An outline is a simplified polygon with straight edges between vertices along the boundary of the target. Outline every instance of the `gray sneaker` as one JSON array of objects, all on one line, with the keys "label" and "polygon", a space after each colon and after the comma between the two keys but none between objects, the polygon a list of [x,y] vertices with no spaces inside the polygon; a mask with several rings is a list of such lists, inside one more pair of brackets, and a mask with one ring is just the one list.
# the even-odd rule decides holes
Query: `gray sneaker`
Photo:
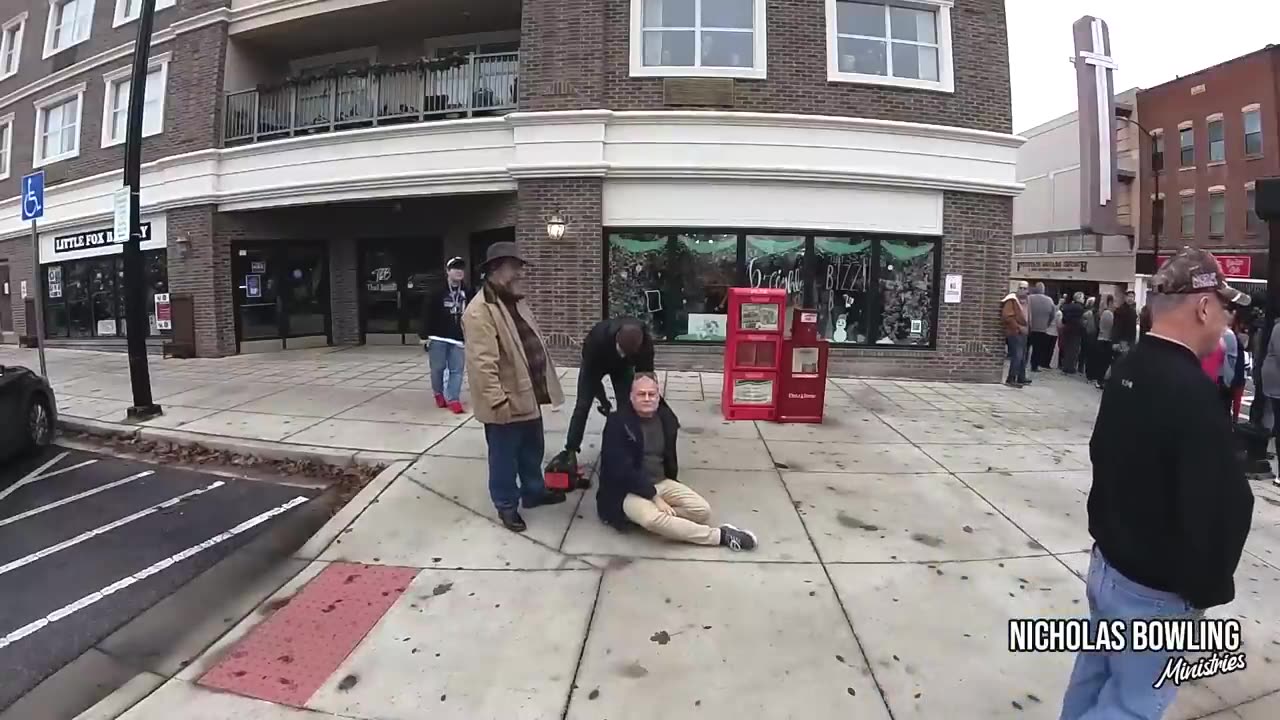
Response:
[{"label": "gray sneaker", "polygon": [[736,552],[753,550],[758,546],[758,541],[756,535],[749,531],[743,530],[732,525],[726,524],[720,527],[721,533],[721,544]]}]

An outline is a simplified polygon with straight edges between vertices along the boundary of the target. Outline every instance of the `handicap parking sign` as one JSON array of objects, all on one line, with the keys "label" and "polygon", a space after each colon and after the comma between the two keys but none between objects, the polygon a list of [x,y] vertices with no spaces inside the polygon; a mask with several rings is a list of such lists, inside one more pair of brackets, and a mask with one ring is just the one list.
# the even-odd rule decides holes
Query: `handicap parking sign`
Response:
[{"label": "handicap parking sign", "polygon": [[42,217],[44,208],[44,186],[45,176],[42,170],[22,177],[21,189],[22,201],[21,216],[23,221],[32,221]]}]

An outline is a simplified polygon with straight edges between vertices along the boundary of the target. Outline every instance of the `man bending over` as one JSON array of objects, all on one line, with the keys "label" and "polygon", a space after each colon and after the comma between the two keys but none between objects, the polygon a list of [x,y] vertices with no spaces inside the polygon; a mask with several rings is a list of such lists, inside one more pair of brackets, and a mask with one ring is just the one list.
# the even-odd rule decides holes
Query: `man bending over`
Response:
[{"label": "man bending over", "polygon": [[755,549],[758,540],[754,534],[727,524],[716,527],[707,525],[711,515],[710,504],[692,489],[678,482],[677,445],[678,422],[673,412],[661,399],[657,380],[651,373],[636,373],[630,389],[630,403],[619,402],[619,410],[609,416],[604,429],[597,500],[598,514],[603,522],[623,532],[634,525],[667,539],[703,545],[721,545],[736,551]]}]

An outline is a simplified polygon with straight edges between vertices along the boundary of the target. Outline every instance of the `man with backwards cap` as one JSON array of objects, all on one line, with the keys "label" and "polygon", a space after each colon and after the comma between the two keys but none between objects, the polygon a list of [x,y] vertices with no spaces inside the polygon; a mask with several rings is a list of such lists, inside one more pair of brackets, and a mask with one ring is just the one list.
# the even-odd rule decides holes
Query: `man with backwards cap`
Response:
[{"label": "man with backwards cap", "polygon": [[[1251,524],[1253,495],[1235,454],[1229,418],[1223,413],[1216,385],[1201,369],[1201,359],[1214,351],[1235,307],[1249,305],[1250,297],[1229,286],[1214,256],[1190,247],[1182,249],[1151,278],[1152,328],[1114,368],[1105,386],[1090,445],[1093,479],[1088,501],[1089,530],[1095,541],[1086,583],[1091,621],[1200,617],[1206,609],[1232,602],[1236,593],[1233,579]],[[1173,652],[1121,650],[1078,654],[1063,703],[1060,720],[1119,718],[1159,719],[1172,703],[1178,686],[1167,678],[1161,683]]]},{"label": "man with backwards cap", "polygon": [[466,265],[462,257],[454,257],[446,263],[447,283],[442,289],[432,294],[424,300],[422,326],[419,336],[426,341],[431,373],[431,383],[437,408],[449,407],[456,415],[465,412],[459,397],[463,382],[465,358],[462,316],[472,295],[464,283]]}]

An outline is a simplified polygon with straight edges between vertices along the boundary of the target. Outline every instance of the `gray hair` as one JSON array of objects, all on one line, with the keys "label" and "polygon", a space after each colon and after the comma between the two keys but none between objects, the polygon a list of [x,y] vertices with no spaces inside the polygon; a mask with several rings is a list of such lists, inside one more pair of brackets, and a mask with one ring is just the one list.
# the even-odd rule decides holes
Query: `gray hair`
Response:
[{"label": "gray hair", "polygon": [[1150,307],[1153,320],[1158,317],[1165,314],[1179,309],[1186,301],[1194,296],[1187,294],[1157,294],[1153,293],[1148,296],[1147,303]]},{"label": "gray hair", "polygon": [[1085,299],[1085,293],[1077,291],[1074,294],[1073,298],[1075,302],[1083,302]]}]

